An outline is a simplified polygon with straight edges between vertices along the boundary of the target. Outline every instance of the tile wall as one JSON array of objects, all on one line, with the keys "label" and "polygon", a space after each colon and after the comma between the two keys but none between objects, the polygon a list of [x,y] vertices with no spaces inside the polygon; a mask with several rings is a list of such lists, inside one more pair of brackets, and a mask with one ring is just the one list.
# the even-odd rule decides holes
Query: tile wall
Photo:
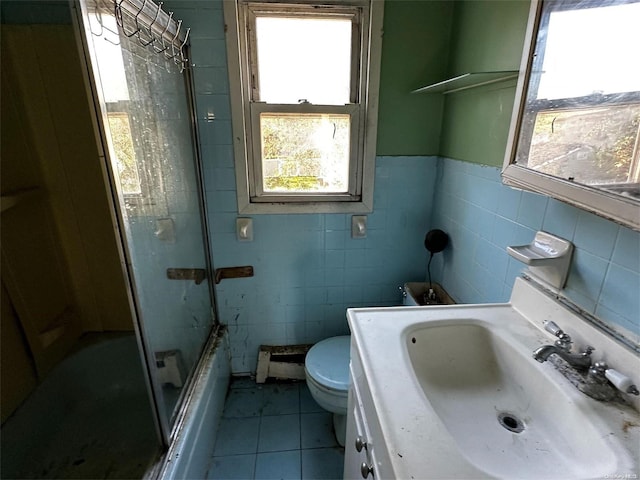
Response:
[{"label": "tile wall", "polygon": [[[283,344],[312,343],[330,336],[348,333],[344,309],[353,306],[400,304],[401,298],[398,287],[406,281],[423,281],[427,255],[422,243],[428,227],[438,157],[378,157],[375,181],[375,210],[368,218],[368,233],[365,239],[350,239],[351,216],[342,214],[276,215],[254,215],[254,242],[240,242],[236,239],[235,226],[237,211],[235,173],[232,143],[224,29],[221,2],[172,2],[171,7],[191,28],[197,111],[213,257],[215,268],[248,265],[254,266],[254,278],[223,280],[217,287],[217,303],[220,321],[229,326],[233,374],[254,371],[260,344]],[[209,113],[215,114],[215,121],[208,120]]]},{"label": "tile wall", "polygon": [[[202,239],[202,224],[199,210],[198,181],[193,161],[194,153],[189,121],[189,110],[182,77],[175,71],[165,71],[163,67],[149,66],[145,62],[133,61],[135,67],[126,73],[133,76],[127,84],[132,97],[149,98],[150,117],[156,118],[154,122],[137,121],[138,128],[156,128],[150,139],[149,154],[161,159],[158,163],[149,161],[146,157],[139,168],[155,172],[145,183],[154,201],[134,208],[127,205],[124,226],[136,290],[136,297],[143,321],[148,327],[145,331],[145,336],[154,352],[179,350],[186,370],[196,363],[211,326],[210,297],[207,285],[167,279],[166,268],[188,268],[202,266],[206,255]],[[166,238],[158,234],[163,228],[161,220],[172,225]],[[142,116],[137,109],[133,109],[129,114]],[[140,80],[150,74],[146,83]]]},{"label": "tile wall", "polygon": [[351,216],[342,214],[274,215],[254,215],[254,242],[240,242],[236,240],[235,221],[237,217],[233,173],[222,177],[213,172],[207,182],[213,253],[216,268],[227,266],[252,265],[255,271],[254,278],[225,280],[217,286],[218,309],[221,321],[230,327],[233,372],[254,371],[259,344],[283,344],[312,343],[330,336],[349,333],[344,313],[347,307],[400,304],[401,298],[398,287],[405,282],[423,280],[427,256],[423,242],[428,226],[437,162],[436,157],[378,157],[376,171],[375,211],[368,216],[367,237],[363,239],[351,239]]},{"label": "tile wall", "polygon": [[436,182],[435,203],[432,219],[434,228],[440,228],[450,233],[451,247],[433,259],[433,273],[457,301],[464,303],[502,302],[508,300],[516,276],[524,269],[524,265],[508,255],[505,250],[508,245],[530,244],[537,230],[543,230],[572,241],[576,247],[565,292],[568,297],[582,308],[617,328],[622,327],[637,342],[640,337],[640,234],[602,218],[542,195],[515,190],[501,184],[499,168],[441,158]]},{"label": "tile wall", "polygon": [[[625,228],[546,197],[513,190],[500,184],[499,169],[433,157],[377,157],[375,212],[369,216],[369,236],[362,241],[349,238],[350,215],[254,215],[255,241],[246,243],[235,240],[236,199],[222,3],[186,1],[170,3],[177,16],[191,26],[199,134],[202,147],[213,253],[215,267],[254,265],[256,276],[250,279],[225,280],[218,285],[217,298],[220,320],[230,326],[233,373],[254,371],[259,344],[312,342],[328,336],[348,332],[343,313],[347,306],[399,303],[397,286],[407,280],[424,280],[427,255],[422,244],[427,228],[442,228],[452,236],[451,248],[434,258],[433,274],[459,302],[484,302],[507,301],[514,279],[524,267],[506,254],[506,245],[529,243],[539,228],[573,240],[577,248],[566,294],[586,310],[640,337],[639,235]],[[206,119],[211,112],[216,115],[213,121]]]}]

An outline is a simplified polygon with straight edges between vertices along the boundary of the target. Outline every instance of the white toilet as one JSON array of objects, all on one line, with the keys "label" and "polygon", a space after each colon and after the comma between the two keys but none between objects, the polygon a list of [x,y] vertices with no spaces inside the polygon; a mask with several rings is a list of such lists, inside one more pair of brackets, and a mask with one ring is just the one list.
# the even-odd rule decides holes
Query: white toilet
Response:
[{"label": "white toilet", "polygon": [[[312,396],[319,405],[326,410],[333,413],[333,422],[336,438],[339,444],[344,447],[346,432],[346,426],[349,380],[350,342],[351,337],[348,335],[328,338],[317,343],[308,351],[305,361],[306,382]],[[422,304],[417,299],[422,297],[427,287],[426,283],[409,283],[404,283],[403,294],[403,306],[417,306]],[[448,304],[455,303],[438,284],[433,284],[435,290],[445,300],[441,303]]]},{"label": "white toilet", "polygon": [[347,405],[349,382],[350,336],[346,335],[328,338],[317,343],[307,353],[305,363],[306,381],[311,394],[317,403],[326,410],[333,413],[333,422],[336,438],[341,447],[345,444]]}]

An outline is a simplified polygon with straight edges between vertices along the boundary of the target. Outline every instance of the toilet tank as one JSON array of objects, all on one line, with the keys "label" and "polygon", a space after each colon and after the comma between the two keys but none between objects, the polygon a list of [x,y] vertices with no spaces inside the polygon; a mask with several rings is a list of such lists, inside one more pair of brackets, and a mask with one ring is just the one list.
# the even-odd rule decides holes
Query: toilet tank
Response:
[{"label": "toilet tank", "polygon": [[431,283],[431,287],[434,291],[436,297],[436,301],[428,301],[426,295],[429,289],[429,284],[426,282],[406,282],[403,287],[403,306],[414,306],[437,305],[450,305],[456,303],[440,285],[436,283]]}]

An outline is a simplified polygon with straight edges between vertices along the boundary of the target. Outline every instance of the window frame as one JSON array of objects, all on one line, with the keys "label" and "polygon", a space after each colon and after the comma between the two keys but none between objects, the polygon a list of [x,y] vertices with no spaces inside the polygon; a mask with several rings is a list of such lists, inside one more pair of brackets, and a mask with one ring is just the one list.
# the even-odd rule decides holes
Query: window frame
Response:
[{"label": "window frame", "polygon": [[[604,107],[613,107],[631,105],[640,105],[640,91],[634,91],[620,92],[608,94],[594,94],[586,96],[570,97],[563,97],[548,99],[530,98],[533,93],[537,94],[541,77],[532,73],[537,72],[542,72],[546,54],[547,35],[536,39],[532,48],[534,53],[531,68],[530,78],[524,100],[525,106],[521,114],[521,126],[519,132],[518,144],[515,149],[513,163],[527,168],[533,139],[533,131],[539,114],[558,112],[575,112]],[[576,4],[561,2],[545,2],[545,8],[541,8],[538,30],[547,29],[553,13],[574,10]],[[580,9],[599,8],[604,6],[596,2],[591,5],[583,1]],[[588,188],[599,188],[599,184],[584,185]],[[637,186],[630,184],[627,188],[637,190]],[[571,177],[567,181],[574,181]],[[634,169],[632,164],[630,170]]]},{"label": "window frame", "polygon": [[[548,20],[549,12],[556,9],[562,5],[562,0],[532,0],[530,10],[513,109],[501,177],[504,184],[517,188],[543,194],[606,218],[640,232],[640,215],[638,215],[638,201],[628,197],[574,182],[541,172],[532,170],[515,162],[521,131],[528,127],[522,122],[527,104],[527,97],[530,83],[534,81],[531,75],[537,65],[535,56],[538,33]],[[552,5],[550,10],[542,10],[545,5]]]},{"label": "window frame", "polygon": [[[332,0],[319,3],[308,0],[291,0],[285,4],[264,0],[257,2],[236,0],[223,2],[226,27],[231,103],[231,119],[235,160],[238,213],[370,213],[373,209],[373,190],[377,128],[377,117],[382,31],[383,1],[379,0]],[[350,103],[343,105],[319,105],[302,102],[298,104],[270,104],[260,101],[257,82],[249,82],[257,77],[257,58],[250,42],[256,15],[275,14],[279,16],[301,16],[315,12],[317,18],[345,17],[352,18],[352,66]],[[339,193],[264,192],[262,180],[261,137],[259,129],[260,113],[347,113],[351,116],[349,178],[348,191]],[[353,54],[356,42],[358,55]]]}]

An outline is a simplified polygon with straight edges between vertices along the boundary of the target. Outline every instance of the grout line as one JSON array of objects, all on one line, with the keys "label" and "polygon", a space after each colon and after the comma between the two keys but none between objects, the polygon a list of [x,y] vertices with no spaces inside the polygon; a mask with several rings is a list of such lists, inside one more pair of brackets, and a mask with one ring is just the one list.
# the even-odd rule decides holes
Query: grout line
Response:
[{"label": "grout line", "polygon": [[257,454],[258,456],[257,452],[254,456],[254,460],[253,475],[253,479],[257,478],[256,477],[257,471]]},{"label": "grout line", "polygon": [[[258,426],[254,458],[253,479],[256,479],[257,471],[257,459],[258,455],[260,434],[262,422],[262,408],[260,408],[258,417]],[[257,386],[252,386],[251,389],[255,389],[256,394],[260,393],[261,403],[264,398],[264,391],[259,389]]]},{"label": "grout line", "polygon": [[300,386],[298,386],[298,406],[299,428],[299,447],[300,445],[299,454],[299,465],[300,477],[301,479],[303,474],[302,465],[302,395]]},{"label": "grout line", "polygon": [[[278,450],[274,451],[262,452],[259,451],[259,440],[262,427],[262,419],[263,415],[247,417],[238,417],[241,418],[258,418],[258,426],[255,453],[241,454],[219,455],[216,457],[230,457],[240,455],[254,455],[253,470],[253,479],[255,480],[258,474],[257,469],[257,458],[259,454],[273,454],[285,452],[298,452],[300,477],[302,478],[302,466],[302,451],[324,450],[322,449],[336,448],[336,445],[315,447],[302,448],[302,416],[316,414],[323,412],[312,412],[302,413],[302,393],[301,391],[305,384],[301,385],[296,388],[297,394],[298,411],[297,413],[299,425],[299,440],[300,444],[299,448]],[[283,413],[272,416],[293,415],[295,414]],[[256,387],[251,387],[258,391],[260,389]],[[213,456],[211,462],[210,469],[213,462]],[[225,408],[226,406],[226,399],[225,401]]]},{"label": "grout line", "polygon": [[[261,408],[259,413],[261,413],[257,416],[258,420],[258,427],[257,434],[255,452],[253,452],[257,455],[259,448],[259,442],[262,424],[262,408]],[[261,404],[264,399],[264,397],[263,392],[261,392]],[[255,466],[254,468],[254,473],[255,471]]]}]

